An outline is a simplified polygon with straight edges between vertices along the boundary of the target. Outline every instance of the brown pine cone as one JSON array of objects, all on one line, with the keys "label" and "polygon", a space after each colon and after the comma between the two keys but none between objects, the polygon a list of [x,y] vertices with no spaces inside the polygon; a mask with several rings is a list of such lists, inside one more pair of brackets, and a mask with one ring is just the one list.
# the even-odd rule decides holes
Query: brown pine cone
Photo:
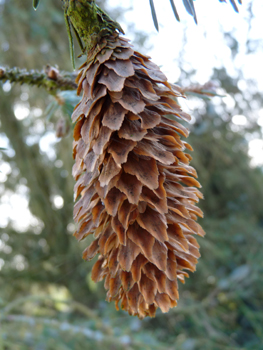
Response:
[{"label": "brown pine cone", "polygon": [[79,229],[74,234],[79,241],[93,233],[94,241],[83,253],[83,258],[89,260],[99,253],[98,259],[92,270],[92,279],[97,282],[105,279],[108,301],[115,301],[117,310],[120,301],[121,308],[138,317],[154,316],[158,306],[163,313],[176,305],[179,297],[177,279],[183,281],[189,275],[185,270],[194,271],[199,255],[199,246],[193,235],[203,236],[204,232],[196,220],[198,216],[202,216],[202,211],[194,205],[203,195],[193,186],[200,187],[195,169],[189,166],[190,155],[184,152],[185,148],[192,150],[191,146],[180,139],[180,135],[187,137],[189,131],[177,121],[166,116],[170,115],[179,119],[190,120],[190,116],[182,111],[173,98],[182,96],[180,88],[168,83],[165,76],[149,58],[133,50],[126,39],[115,33],[97,45],[88,58],[77,78],[79,93],[83,88],[83,98],[73,111],[72,120],[76,123],[74,131],[74,158],[73,175],[76,179],[74,217]]}]

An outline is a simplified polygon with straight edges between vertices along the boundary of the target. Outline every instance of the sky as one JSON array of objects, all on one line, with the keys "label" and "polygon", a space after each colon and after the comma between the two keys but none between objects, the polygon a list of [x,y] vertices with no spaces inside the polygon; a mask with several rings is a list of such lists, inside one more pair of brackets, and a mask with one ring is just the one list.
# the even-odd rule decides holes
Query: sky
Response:
[{"label": "sky", "polygon": [[[220,3],[216,0],[196,0],[195,4],[198,21],[198,27],[194,22],[193,18],[186,13],[181,0],[174,0],[181,19],[181,24],[176,21],[172,12],[169,0],[154,0],[159,24],[159,34],[155,30],[152,19],[148,0],[109,0],[108,4],[112,8],[123,6],[129,9],[120,23],[129,38],[134,40],[134,34],[127,24],[134,23],[136,29],[145,32],[149,38],[141,51],[152,57],[153,61],[159,65],[170,81],[176,83],[180,75],[178,64],[182,59],[182,53],[184,53],[184,67],[188,70],[192,68],[198,70],[194,78],[201,84],[208,81],[214,67],[227,66],[231,75],[235,77],[237,68],[241,68],[245,79],[241,84],[245,88],[247,79],[255,79],[259,90],[263,93],[263,80],[258,73],[263,61],[263,47],[259,48],[256,54],[245,55],[245,44],[248,37],[247,7],[252,0],[244,0],[239,14],[236,14],[230,4]],[[0,220],[0,227],[6,226],[8,218],[12,220],[17,230],[23,231],[29,223],[36,227],[36,235],[38,231],[39,223],[31,214],[28,208],[26,184],[20,184],[17,193],[5,192],[1,199],[0,208],[1,215]],[[249,34],[252,39],[262,39],[263,0],[253,0],[253,11],[255,15]],[[251,158],[251,166],[263,165],[263,140],[256,138],[249,139],[249,154]],[[241,50],[233,62],[231,52],[223,39],[222,28],[228,32],[234,33],[241,46]],[[58,141],[53,132],[48,132],[40,139],[40,149],[55,158],[53,145]],[[25,97],[25,103],[14,106],[14,112],[17,119],[22,120],[28,117],[31,112],[27,106]],[[4,183],[11,169],[8,163],[0,162],[0,187]],[[232,119],[233,125],[240,127],[245,126],[250,116],[234,115]],[[63,207],[63,197],[54,195],[53,204],[58,209]],[[263,106],[257,112],[258,118],[258,124],[263,127]],[[194,107],[188,102],[182,102],[183,108],[191,113]],[[230,107],[233,100],[229,95],[223,99]],[[7,147],[7,140],[0,138],[0,147]],[[42,111],[38,109],[32,112],[37,116],[41,115]],[[7,83],[3,86],[6,91],[10,90],[11,86]],[[183,45],[185,37],[187,43]]]}]

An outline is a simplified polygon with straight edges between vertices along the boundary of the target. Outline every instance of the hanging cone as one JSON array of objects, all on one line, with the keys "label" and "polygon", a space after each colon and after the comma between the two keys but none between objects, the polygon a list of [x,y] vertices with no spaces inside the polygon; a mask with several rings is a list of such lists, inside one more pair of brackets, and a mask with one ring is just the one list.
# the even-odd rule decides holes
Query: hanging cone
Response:
[{"label": "hanging cone", "polygon": [[[79,241],[92,234],[95,240],[84,250],[83,259],[89,260],[99,253],[98,259],[92,270],[92,279],[96,282],[105,279],[108,301],[115,301],[117,310],[120,302],[121,308],[138,317],[154,316],[158,306],[163,313],[175,306],[179,297],[178,292],[177,280],[183,281],[189,275],[185,270],[194,271],[199,255],[199,246],[193,235],[204,236],[204,231],[196,222],[197,216],[202,216],[202,211],[194,205],[203,196],[196,187],[200,187],[195,169],[189,166],[190,155],[184,152],[185,148],[191,150],[191,146],[180,139],[180,135],[187,137],[188,130],[175,119],[190,120],[190,116],[182,111],[173,98],[182,96],[179,87],[168,83],[166,77],[149,58],[133,50],[127,40],[116,33],[102,40],[90,54],[77,79],[79,93],[83,89],[83,98],[73,112],[72,119],[75,124],[73,153],[75,160],[73,175],[76,179],[75,194],[74,220],[78,223],[78,229],[74,234]],[[171,115],[173,120],[166,116]]]}]

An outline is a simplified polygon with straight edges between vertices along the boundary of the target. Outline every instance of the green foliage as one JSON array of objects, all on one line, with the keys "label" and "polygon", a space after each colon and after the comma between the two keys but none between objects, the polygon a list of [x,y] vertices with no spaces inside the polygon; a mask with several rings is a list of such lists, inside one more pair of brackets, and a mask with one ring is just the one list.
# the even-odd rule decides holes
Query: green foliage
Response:
[{"label": "green foliage", "polygon": [[40,0],[33,0],[33,6],[34,10],[37,10],[38,6],[39,6]]}]

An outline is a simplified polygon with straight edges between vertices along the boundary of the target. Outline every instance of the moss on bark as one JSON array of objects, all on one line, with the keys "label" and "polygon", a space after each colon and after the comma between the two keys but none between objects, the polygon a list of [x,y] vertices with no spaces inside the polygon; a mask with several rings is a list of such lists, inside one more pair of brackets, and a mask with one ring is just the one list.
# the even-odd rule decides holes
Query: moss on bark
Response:
[{"label": "moss on bark", "polygon": [[72,25],[74,27],[84,44],[85,51],[88,52],[94,48],[101,40],[105,36],[112,34],[116,30],[117,30],[123,33],[123,31],[119,24],[111,19],[109,16],[96,5],[94,0],[63,0],[64,4],[65,13],[69,18]]}]

